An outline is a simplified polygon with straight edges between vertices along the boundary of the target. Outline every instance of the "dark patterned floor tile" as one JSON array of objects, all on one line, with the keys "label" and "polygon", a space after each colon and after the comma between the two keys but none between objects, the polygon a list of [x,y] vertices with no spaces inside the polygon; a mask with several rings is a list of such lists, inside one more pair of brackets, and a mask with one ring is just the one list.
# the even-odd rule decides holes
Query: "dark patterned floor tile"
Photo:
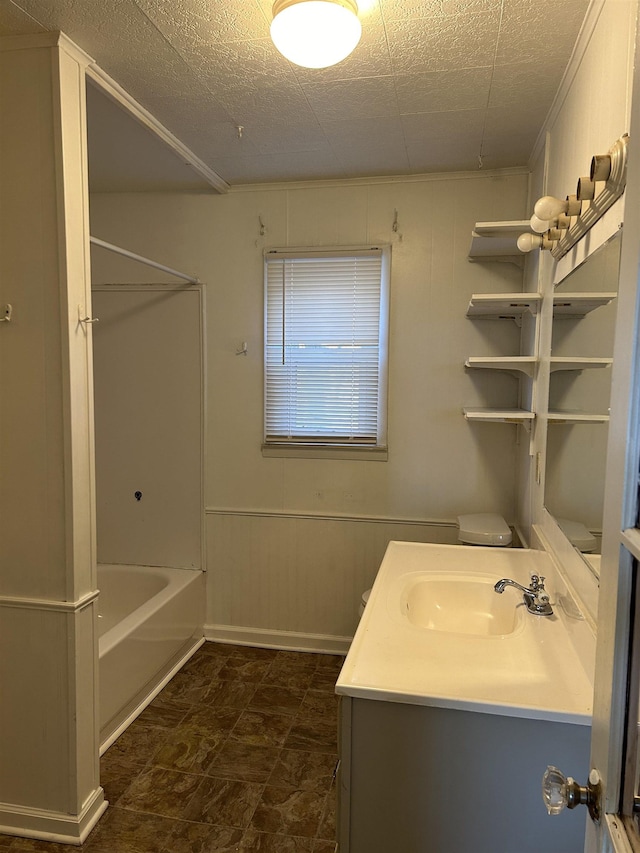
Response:
[{"label": "dark patterned floor tile", "polygon": [[276,686],[292,690],[305,691],[310,687],[316,674],[315,670],[288,666],[280,667],[273,665],[265,675],[262,680],[262,685]]},{"label": "dark patterned floor tile", "polygon": [[317,667],[318,657],[315,653],[299,652],[295,652],[280,650],[277,654],[273,662],[273,667],[281,669],[304,669],[314,671]]},{"label": "dark patterned floor tile", "polygon": [[280,652],[275,649],[247,646],[233,646],[230,655],[231,657],[248,660],[273,661]]},{"label": "dark patterned floor tile", "polygon": [[119,807],[133,811],[149,813],[174,818],[183,817],[183,813],[197,789],[203,777],[193,774],[189,774],[156,767],[151,767],[140,774],[123,794],[119,801]]},{"label": "dark patterned floor tile", "polygon": [[228,733],[235,725],[241,713],[239,709],[203,705],[192,707],[184,717],[181,728],[193,729],[209,736],[220,733]]},{"label": "dark patterned floor tile", "polygon": [[196,672],[186,672],[181,669],[168,683],[158,696],[158,700],[166,704],[168,700],[191,704],[198,704],[202,703],[211,685],[212,677],[210,674],[203,674]]},{"label": "dark patterned floor tile", "polygon": [[318,793],[326,794],[331,786],[337,759],[335,754],[282,749],[268,780],[269,785],[316,791]]},{"label": "dark patterned floor tile", "polygon": [[336,853],[336,844],[334,841],[316,840],[312,848],[312,853]]},{"label": "dark patterned floor tile", "polygon": [[187,703],[166,699],[161,700],[156,698],[138,717],[136,721],[139,726],[173,729],[180,723],[191,706]]},{"label": "dark patterned floor tile", "polygon": [[306,692],[297,715],[302,718],[311,718],[315,719],[322,718],[329,721],[337,721],[338,709],[338,697],[334,694],[324,691],[311,689]]},{"label": "dark patterned floor tile", "polygon": [[345,660],[345,656],[336,654],[319,654],[317,657],[317,670],[329,671],[337,676],[343,667]]},{"label": "dark patterned floor tile", "polygon": [[151,760],[152,765],[191,773],[202,774],[211,763],[216,752],[229,735],[227,730],[206,734],[199,730],[182,726],[170,733],[165,741],[154,754]]},{"label": "dark patterned floor tile", "polygon": [[265,783],[269,777],[280,753],[280,747],[263,746],[227,740],[214,756],[207,770],[207,775],[234,780],[261,783]]},{"label": "dark patterned floor tile", "polygon": [[243,836],[241,847],[241,851],[251,851],[251,853],[312,853],[314,843],[312,839],[260,832],[250,828]]},{"label": "dark patterned floor tile", "polygon": [[194,674],[201,677],[206,677],[213,678],[225,664],[229,656],[216,655],[199,652],[194,655],[186,665],[180,671],[189,675]]},{"label": "dark patterned floor tile", "polygon": [[330,692],[335,694],[335,687],[338,676],[339,673],[335,673],[330,670],[320,669],[316,669],[312,676],[308,685],[310,689]]},{"label": "dark patterned floor tile", "polygon": [[144,766],[167,737],[167,730],[159,728],[151,728],[139,725],[135,722],[115,741],[103,756],[103,761],[115,760],[119,757],[131,762]]},{"label": "dark patterned floor tile", "polygon": [[15,837],[11,836],[0,834],[0,850],[4,850],[8,849]]},{"label": "dark patterned floor tile", "polygon": [[198,650],[197,655],[201,656],[206,654],[212,657],[222,658],[226,659],[236,648],[241,648],[234,645],[212,641],[206,641]]},{"label": "dark patterned floor tile", "polygon": [[316,719],[311,720],[296,718],[293,723],[284,745],[286,749],[298,749],[313,752],[337,753],[337,727],[336,723]]},{"label": "dark patterned floor tile", "polygon": [[260,685],[256,687],[254,694],[249,703],[249,708],[254,709],[268,711],[272,713],[295,715],[301,707],[305,694],[305,690],[298,690],[270,685]]},{"label": "dark patterned floor tile", "polygon": [[166,845],[167,853],[239,853],[244,830],[229,827],[183,821],[176,821],[174,829]]},{"label": "dark patterned floor tile", "polygon": [[20,853],[78,853],[82,848],[72,845],[61,844],[33,839],[21,838],[16,837],[12,841],[10,847],[5,849],[12,851],[20,851]]},{"label": "dark patterned floor tile", "polygon": [[198,822],[243,829],[247,828],[259,801],[263,788],[261,784],[250,783],[203,776],[197,790],[182,813],[183,819]]},{"label": "dark patterned floor tile", "polygon": [[143,765],[133,764],[129,757],[115,752],[111,758],[109,750],[100,760],[100,783],[104,789],[105,797],[109,802],[111,806],[115,805],[122,794],[143,769]]},{"label": "dark patterned floor tile", "polygon": [[88,839],[88,849],[95,853],[165,853],[165,842],[173,829],[174,821],[160,816],[130,812],[117,808],[109,808]]},{"label": "dark patterned floor tile", "polygon": [[241,742],[256,745],[278,747],[283,746],[288,735],[294,718],[290,716],[265,713],[261,711],[247,710],[242,712],[229,737],[229,741]]},{"label": "dark patterned floor tile", "polygon": [[336,790],[334,785],[328,794],[326,798],[324,809],[319,829],[317,834],[319,838],[329,840],[335,841],[337,833],[336,820]]},{"label": "dark patterned floor tile", "polygon": [[226,661],[222,667],[217,673],[217,677],[222,680],[231,680],[257,683],[263,680],[271,666],[271,660],[254,660],[242,658],[230,657]]},{"label": "dark patterned floor tile", "polygon": [[206,703],[217,706],[241,709],[246,708],[254,694],[257,686],[255,682],[244,682],[236,680],[222,680],[216,679],[210,683],[206,695]]},{"label": "dark patterned floor tile", "polygon": [[326,797],[313,791],[305,791],[266,785],[251,822],[252,828],[263,832],[312,838],[316,836],[322,816]]}]

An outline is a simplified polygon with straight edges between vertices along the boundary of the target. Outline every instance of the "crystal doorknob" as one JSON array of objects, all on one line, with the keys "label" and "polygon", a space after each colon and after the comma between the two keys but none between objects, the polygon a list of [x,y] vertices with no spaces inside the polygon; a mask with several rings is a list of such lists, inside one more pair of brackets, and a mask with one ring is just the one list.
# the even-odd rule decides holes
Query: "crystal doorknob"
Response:
[{"label": "crystal doorknob", "polygon": [[600,795],[601,789],[600,778],[597,770],[591,769],[587,786],[581,786],[571,777],[567,777],[557,768],[553,766],[548,766],[542,778],[542,798],[549,814],[554,815],[559,814],[565,807],[572,809],[581,804],[587,805],[591,818],[597,822],[600,816]]}]

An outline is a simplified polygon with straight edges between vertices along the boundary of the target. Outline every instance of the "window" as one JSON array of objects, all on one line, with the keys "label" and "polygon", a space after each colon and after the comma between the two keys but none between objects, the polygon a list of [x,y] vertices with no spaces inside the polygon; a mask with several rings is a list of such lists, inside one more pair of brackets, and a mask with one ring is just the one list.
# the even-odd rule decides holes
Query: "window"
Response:
[{"label": "window", "polygon": [[369,449],[376,458],[386,449],[386,375],[390,252],[388,248],[368,248],[353,250],[270,250],[265,256],[265,437],[263,452],[270,455],[325,455],[328,449],[340,456],[351,450],[359,454]]}]

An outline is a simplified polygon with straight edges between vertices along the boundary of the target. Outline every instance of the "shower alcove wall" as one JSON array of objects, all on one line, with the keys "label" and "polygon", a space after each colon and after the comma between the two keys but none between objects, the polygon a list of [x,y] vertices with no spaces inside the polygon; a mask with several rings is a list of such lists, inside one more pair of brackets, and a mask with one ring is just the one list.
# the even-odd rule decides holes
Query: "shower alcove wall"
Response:
[{"label": "shower alcove wall", "polygon": [[167,285],[106,285],[93,287],[93,312],[99,321],[94,327],[94,369],[98,585],[111,591],[99,599],[99,671],[101,744],[103,750],[148,702],[166,680],[202,641],[204,586],[202,548],[202,297],[202,288]]}]

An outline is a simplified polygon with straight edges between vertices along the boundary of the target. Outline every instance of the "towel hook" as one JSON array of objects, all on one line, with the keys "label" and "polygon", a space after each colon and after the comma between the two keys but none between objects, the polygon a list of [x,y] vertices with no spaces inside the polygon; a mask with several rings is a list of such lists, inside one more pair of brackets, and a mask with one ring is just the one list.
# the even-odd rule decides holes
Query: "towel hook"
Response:
[{"label": "towel hook", "polygon": [[9,302],[5,306],[3,314],[5,315],[0,318],[0,322],[11,322],[12,314],[12,306]]},{"label": "towel hook", "polygon": [[99,318],[90,318],[86,313],[82,305],[78,305],[78,322],[80,323],[91,324],[99,322]]}]

